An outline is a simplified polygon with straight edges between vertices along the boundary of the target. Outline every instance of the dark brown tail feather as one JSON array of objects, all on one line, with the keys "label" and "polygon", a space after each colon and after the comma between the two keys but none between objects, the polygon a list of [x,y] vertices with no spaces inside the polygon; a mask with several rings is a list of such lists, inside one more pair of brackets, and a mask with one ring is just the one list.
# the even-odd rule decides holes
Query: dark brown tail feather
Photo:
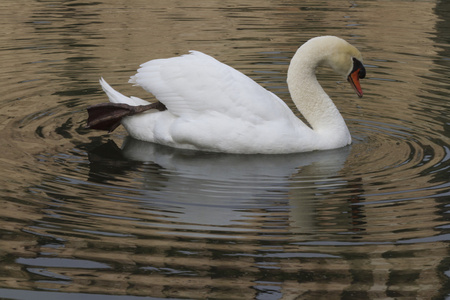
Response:
[{"label": "dark brown tail feather", "polygon": [[121,123],[122,118],[128,116],[134,115],[152,109],[156,109],[160,111],[166,110],[166,106],[159,101],[148,105],[132,106],[126,104],[118,103],[102,103],[88,107],[87,109],[88,113],[88,119],[86,128],[93,129],[101,130],[105,130],[111,132],[117,128]]}]

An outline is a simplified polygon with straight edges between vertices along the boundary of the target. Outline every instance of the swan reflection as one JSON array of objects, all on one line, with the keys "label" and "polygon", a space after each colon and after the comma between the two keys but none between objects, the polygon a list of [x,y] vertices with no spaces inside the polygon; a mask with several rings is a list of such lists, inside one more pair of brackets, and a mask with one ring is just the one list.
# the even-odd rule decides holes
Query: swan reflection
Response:
[{"label": "swan reflection", "polygon": [[[100,178],[95,176],[107,166],[110,173],[111,162],[120,164],[117,168],[118,173],[133,177],[139,192],[139,196],[132,196],[140,200],[143,207],[149,211],[163,211],[158,218],[171,221],[170,228],[176,228],[175,222],[187,229],[218,230],[217,226],[228,226],[227,231],[234,231],[258,217],[273,212],[285,212],[290,220],[284,225],[296,232],[308,232],[314,225],[314,210],[317,200],[324,195],[324,191],[331,186],[343,184],[339,173],[345,163],[350,151],[350,146],[334,150],[284,155],[238,155],[180,150],[137,140],[128,136],[120,149],[110,144],[101,151],[93,151],[90,156],[91,164],[91,181]],[[139,172],[133,176],[127,170],[139,168]],[[108,159],[112,153],[116,153],[112,159]],[[247,225],[244,230],[250,230]]]}]

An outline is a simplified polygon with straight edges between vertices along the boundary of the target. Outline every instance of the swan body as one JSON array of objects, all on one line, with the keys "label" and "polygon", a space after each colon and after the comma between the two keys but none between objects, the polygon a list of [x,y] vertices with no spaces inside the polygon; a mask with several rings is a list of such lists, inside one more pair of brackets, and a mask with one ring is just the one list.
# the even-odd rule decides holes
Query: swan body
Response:
[{"label": "swan body", "polygon": [[[124,117],[121,122],[130,135],[139,140],[161,144],[177,148],[230,153],[263,153],[268,154],[301,152],[339,148],[351,143],[351,137],[344,120],[336,107],[317,81],[315,70],[320,65],[328,65],[337,73],[347,77],[354,87],[358,95],[363,96],[358,79],[364,77],[365,73],[360,52],[354,47],[342,39],[331,36],[312,38],[300,47],[293,57],[288,70],[287,82],[292,99],[311,127],[302,122],[279,97],[265,89],[250,78],[238,71],[201,52],[193,51],[186,55],[165,59],[152,60],[141,65],[136,75],[132,76],[129,82],[142,87],[146,91],[152,93],[165,107],[160,110],[154,109]],[[147,101],[134,97],[127,97],[116,91],[102,78],[99,82],[113,104],[134,106],[149,105]]]}]

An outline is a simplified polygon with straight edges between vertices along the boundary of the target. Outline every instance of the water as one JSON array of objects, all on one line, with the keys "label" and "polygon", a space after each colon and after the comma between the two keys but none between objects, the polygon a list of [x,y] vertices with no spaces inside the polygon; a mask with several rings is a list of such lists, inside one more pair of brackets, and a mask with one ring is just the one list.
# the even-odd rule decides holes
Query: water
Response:
[{"label": "water", "polygon": [[[450,109],[450,5],[449,1],[257,1],[94,1],[3,1],[0,5],[0,62],[0,159],[2,167],[0,182],[0,298],[13,299],[444,299],[450,295],[449,225]],[[204,51],[247,74],[291,104],[285,82],[287,66],[297,47],[311,37],[326,34],[342,36],[362,51],[368,75],[362,84],[365,95],[360,101],[346,82],[324,69],[318,73],[324,87],[340,109],[354,138],[352,146],[330,151],[274,156],[243,156],[179,151],[129,139],[122,127],[110,135],[84,129],[87,106],[107,100],[97,83],[100,75],[125,94],[148,98],[148,94],[126,83],[141,62],[185,53],[191,49]]]}]

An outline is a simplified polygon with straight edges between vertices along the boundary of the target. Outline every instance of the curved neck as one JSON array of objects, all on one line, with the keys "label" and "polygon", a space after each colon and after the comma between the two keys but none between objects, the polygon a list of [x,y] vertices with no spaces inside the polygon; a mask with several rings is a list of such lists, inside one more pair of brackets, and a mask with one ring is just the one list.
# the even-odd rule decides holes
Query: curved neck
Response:
[{"label": "curved neck", "polygon": [[325,62],[326,64],[326,56],[311,49],[305,49],[301,46],[292,59],[288,71],[287,81],[289,90],[293,101],[298,109],[308,122],[316,133],[325,138],[333,137],[333,139],[345,139],[349,144],[350,134],[343,118],[334,104],[319,83],[315,74],[317,66]]}]

